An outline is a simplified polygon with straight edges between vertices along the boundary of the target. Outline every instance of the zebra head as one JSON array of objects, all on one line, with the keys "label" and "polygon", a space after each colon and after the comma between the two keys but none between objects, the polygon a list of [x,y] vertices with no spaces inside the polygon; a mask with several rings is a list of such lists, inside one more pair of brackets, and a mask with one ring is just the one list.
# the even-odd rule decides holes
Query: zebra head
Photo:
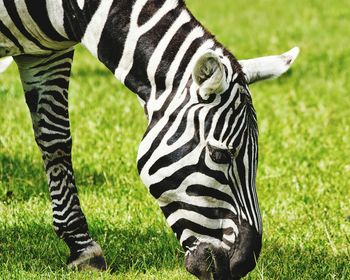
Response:
[{"label": "zebra head", "polygon": [[248,84],[263,79],[280,75],[288,69],[298,54],[298,48],[279,56],[267,57],[237,62],[235,58],[220,47],[208,49],[198,54],[188,66],[191,70],[188,76],[182,76],[178,87],[166,96],[160,96],[149,101],[146,107],[149,117],[149,125],[139,149],[138,166],[141,178],[157,200],[169,224],[186,252],[185,259],[187,270],[201,279],[237,279],[245,275],[254,268],[261,249],[262,225],[255,185],[258,161],[258,132],[256,114],[253,106]]}]

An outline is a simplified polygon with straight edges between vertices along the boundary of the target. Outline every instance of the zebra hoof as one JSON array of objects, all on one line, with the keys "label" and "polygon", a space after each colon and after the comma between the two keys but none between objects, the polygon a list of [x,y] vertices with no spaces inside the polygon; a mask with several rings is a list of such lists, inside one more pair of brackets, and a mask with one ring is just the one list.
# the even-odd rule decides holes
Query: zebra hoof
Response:
[{"label": "zebra hoof", "polygon": [[102,251],[100,247],[96,242],[94,245],[89,247],[79,254],[71,254],[71,255],[68,260],[68,268],[75,270],[88,270],[105,271],[107,268],[106,262],[103,256],[103,255]]}]

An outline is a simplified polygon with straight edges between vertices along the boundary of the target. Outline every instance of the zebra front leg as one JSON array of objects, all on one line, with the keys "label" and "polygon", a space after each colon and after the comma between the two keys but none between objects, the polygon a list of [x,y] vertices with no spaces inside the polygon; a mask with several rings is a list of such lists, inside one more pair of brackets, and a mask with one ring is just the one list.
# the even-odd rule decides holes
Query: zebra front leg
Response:
[{"label": "zebra front leg", "polygon": [[36,141],[41,151],[48,179],[53,211],[53,224],[56,234],[65,241],[70,250],[70,256],[68,260],[69,267],[81,269],[92,268],[104,270],[106,265],[100,246],[92,240],[89,234],[86,220],[81,208],[75,183],[71,157],[72,141],[70,131],[68,105],[68,87],[72,61],[74,50],[70,50],[54,53],[49,56],[39,57],[25,55],[15,58],[19,69],[27,103],[31,114]]}]

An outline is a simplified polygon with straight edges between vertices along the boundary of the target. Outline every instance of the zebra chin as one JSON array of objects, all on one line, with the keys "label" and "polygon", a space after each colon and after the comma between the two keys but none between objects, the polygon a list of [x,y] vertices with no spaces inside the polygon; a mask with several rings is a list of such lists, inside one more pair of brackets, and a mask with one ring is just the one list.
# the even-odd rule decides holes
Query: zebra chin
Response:
[{"label": "zebra chin", "polygon": [[245,222],[244,222],[239,225],[239,234],[237,239],[233,246],[228,250],[215,244],[204,242],[197,242],[195,246],[187,251],[185,257],[185,263],[187,271],[202,280],[230,280],[239,279],[245,276],[255,268],[261,250],[262,240],[262,235],[257,232],[254,227]]}]

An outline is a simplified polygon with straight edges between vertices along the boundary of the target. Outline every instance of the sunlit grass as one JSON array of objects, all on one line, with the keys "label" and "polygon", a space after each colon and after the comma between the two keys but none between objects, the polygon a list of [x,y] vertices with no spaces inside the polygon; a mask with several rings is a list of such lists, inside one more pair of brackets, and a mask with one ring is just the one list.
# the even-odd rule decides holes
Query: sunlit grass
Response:
[{"label": "sunlit grass", "polygon": [[[263,250],[256,269],[250,275],[248,279],[350,279],[350,191],[350,54],[349,41],[350,11],[343,1],[222,0],[218,1],[187,0],[191,10],[217,38],[240,58],[281,53],[297,44],[302,50],[292,71],[278,80],[265,82],[251,87],[260,127],[260,148],[258,190],[264,226]],[[39,151],[34,142],[30,119],[15,66],[0,77],[0,279],[194,279],[184,270],[183,253],[157,205],[139,179],[136,168],[136,152],[146,126],[146,121],[136,96],[115,80],[111,74],[82,48],[77,49],[70,89],[70,107],[73,141],[73,159],[81,201],[93,236],[103,247],[110,270],[104,273],[80,273],[68,271],[65,267],[68,251],[63,242],[56,238],[51,225],[51,207]]]}]

